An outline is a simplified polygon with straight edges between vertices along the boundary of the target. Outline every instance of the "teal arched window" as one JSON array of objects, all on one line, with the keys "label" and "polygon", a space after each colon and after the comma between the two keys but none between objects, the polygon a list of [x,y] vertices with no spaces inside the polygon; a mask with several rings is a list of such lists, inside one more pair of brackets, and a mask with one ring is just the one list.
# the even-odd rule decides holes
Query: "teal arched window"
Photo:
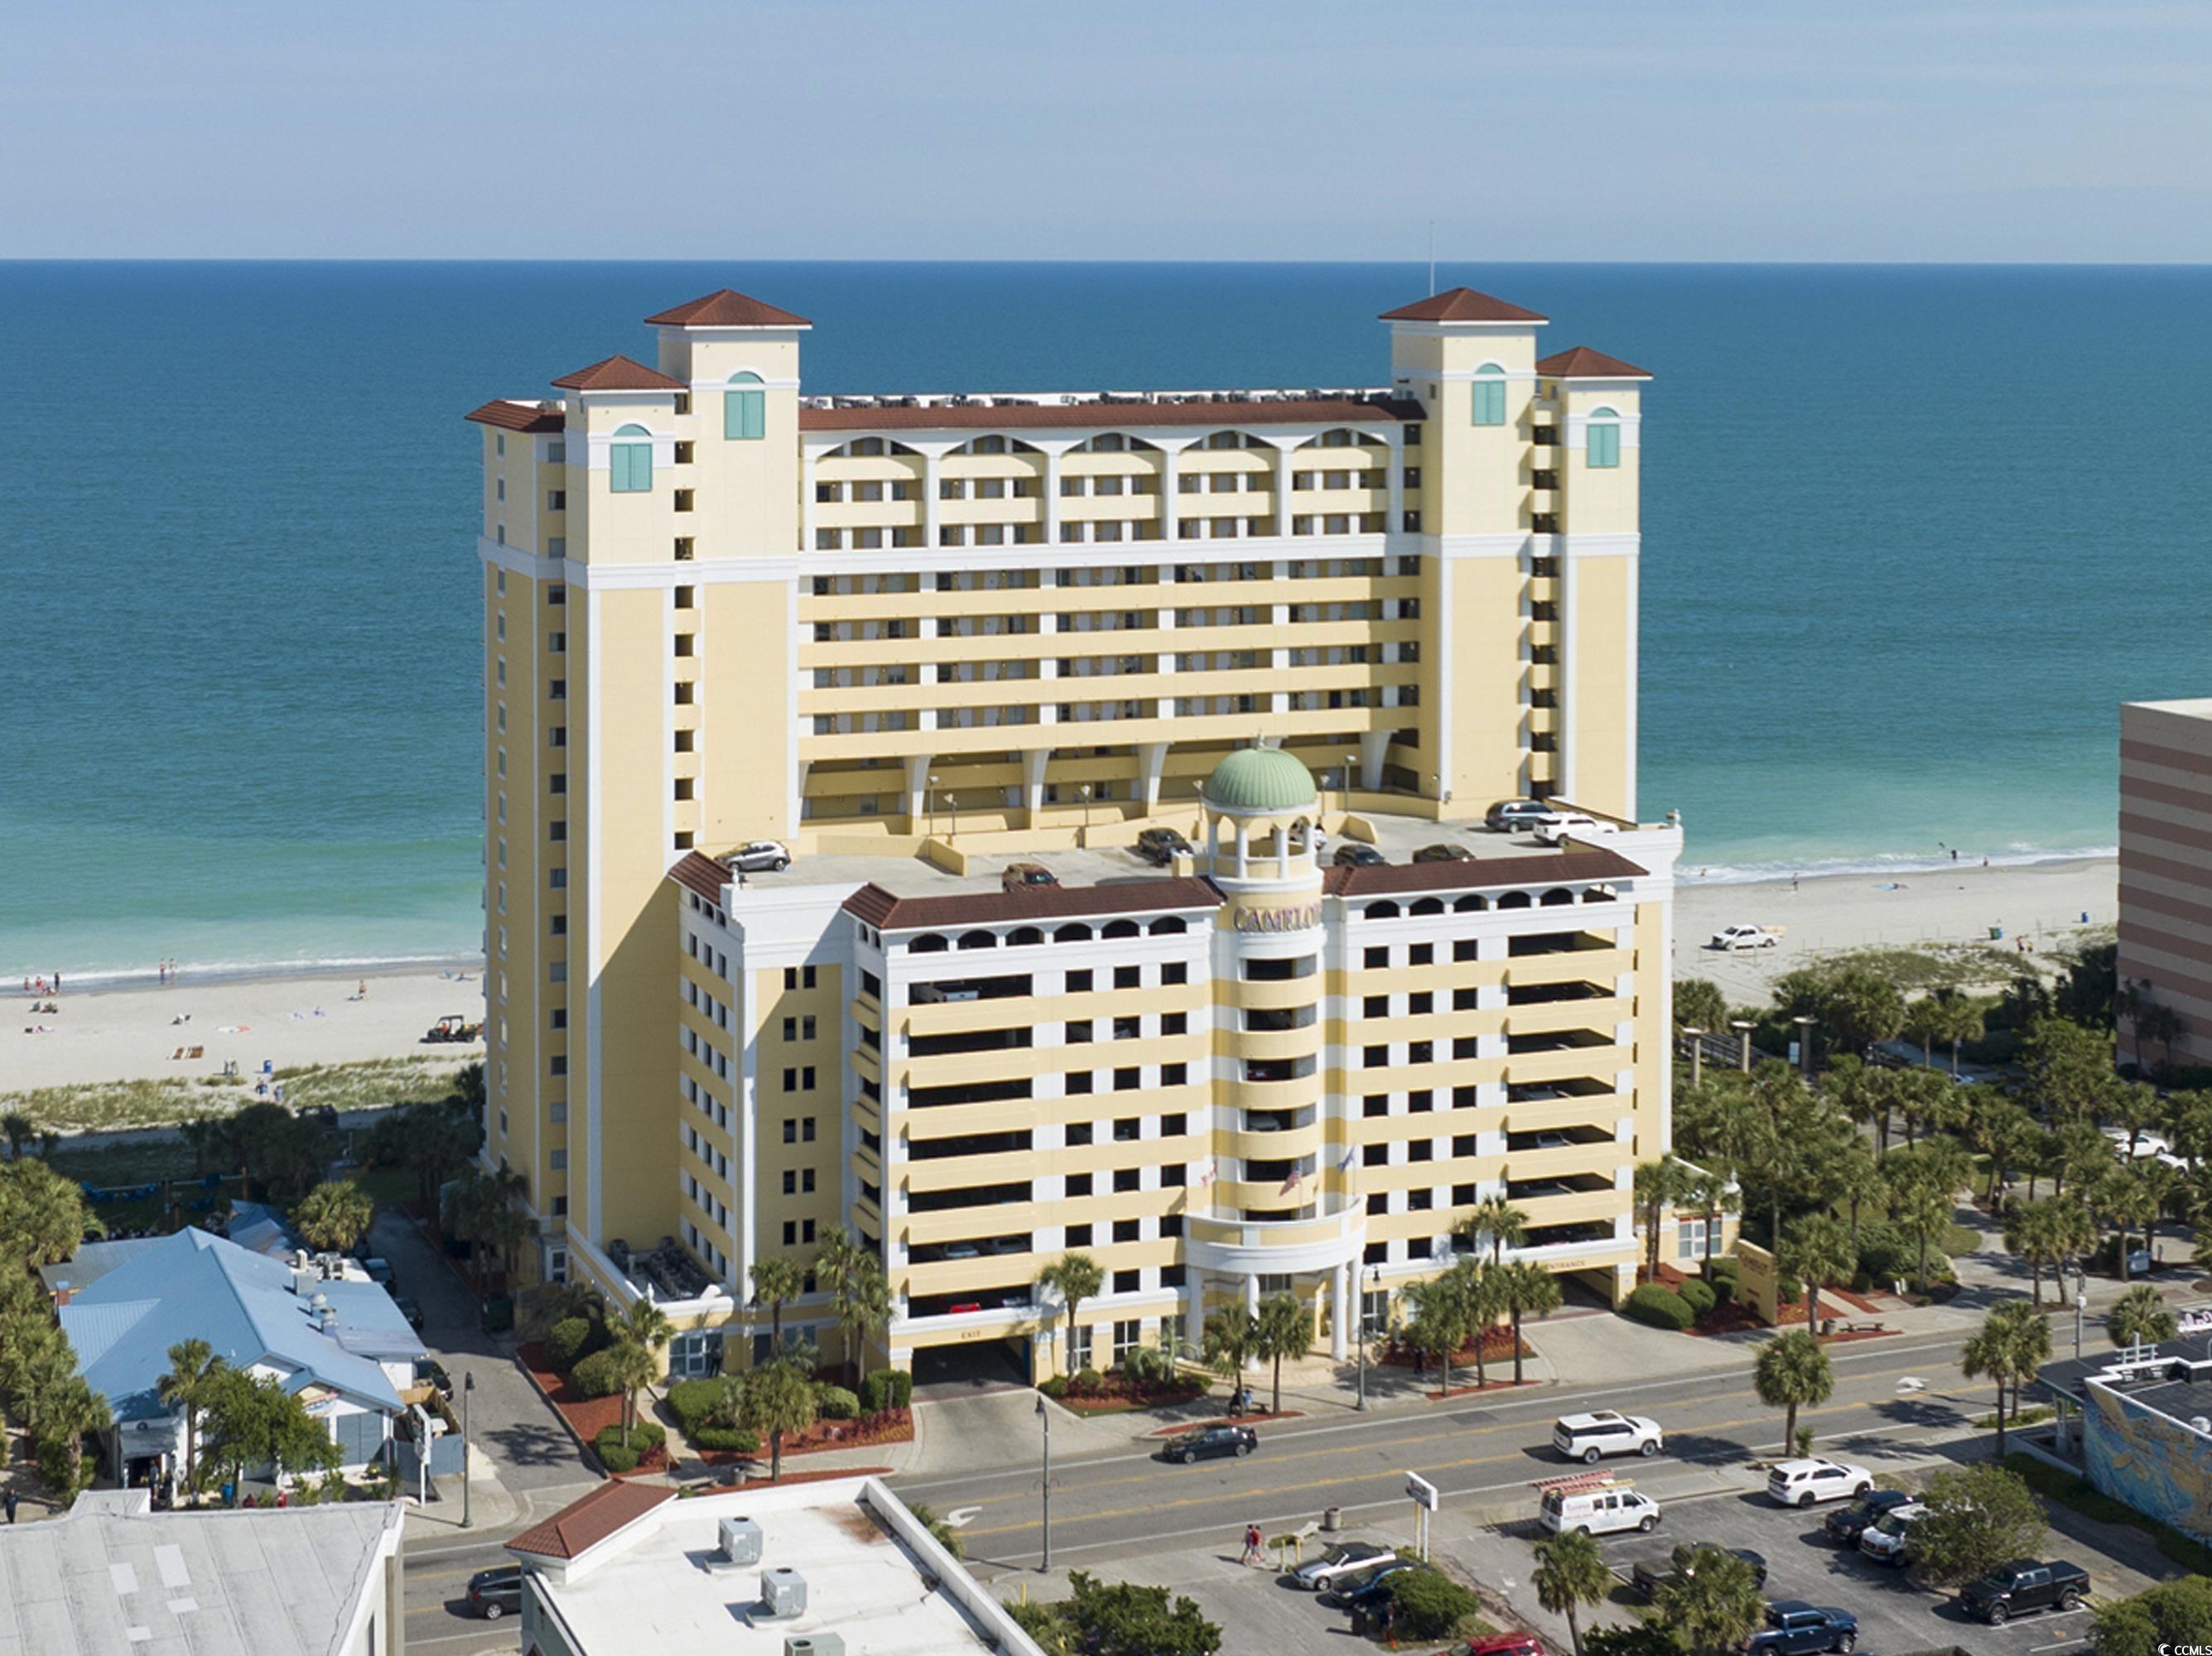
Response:
[{"label": "teal arched window", "polygon": [[761,376],[743,370],[731,376],[730,389],[724,393],[725,440],[751,440],[765,438],[765,399]]},{"label": "teal arched window", "polygon": [[1617,468],[1620,463],[1620,421],[1617,411],[1610,408],[1601,407],[1592,411],[1587,424],[1587,464],[1592,468]]},{"label": "teal arched window", "polygon": [[629,424],[618,428],[611,446],[611,488],[612,492],[648,492],[652,487],[653,447],[650,433],[642,426]]},{"label": "teal arched window", "polygon": [[1505,424],[1506,390],[1504,370],[1497,363],[1486,363],[1477,369],[1473,385],[1473,424],[1476,426],[1498,427]]}]

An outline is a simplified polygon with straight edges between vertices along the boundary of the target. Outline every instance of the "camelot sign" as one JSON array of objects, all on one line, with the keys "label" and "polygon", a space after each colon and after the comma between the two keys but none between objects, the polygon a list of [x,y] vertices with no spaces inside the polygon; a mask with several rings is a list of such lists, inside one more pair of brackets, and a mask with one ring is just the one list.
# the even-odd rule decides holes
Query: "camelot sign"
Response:
[{"label": "camelot sign", "polygon": [[1317,901],[1291,907],[1263,909],[1243,908],[1237,913],[1234,924],[1237,931],[1248,933],[1269,933],[1308,930],[1320,925],[1322,919],[1322,905]]}]

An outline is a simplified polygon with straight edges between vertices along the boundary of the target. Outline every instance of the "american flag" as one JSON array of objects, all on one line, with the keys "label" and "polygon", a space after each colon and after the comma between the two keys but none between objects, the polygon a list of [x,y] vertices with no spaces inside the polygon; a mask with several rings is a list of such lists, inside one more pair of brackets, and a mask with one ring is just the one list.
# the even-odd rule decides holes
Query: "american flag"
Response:
[{"label": "american flag", "polygon": [[1279,1190],[1279,1194],[1287,1194],[1296,1190],[1301,1183],[1304,1175],[1294,1170],[1285,1179]]}]

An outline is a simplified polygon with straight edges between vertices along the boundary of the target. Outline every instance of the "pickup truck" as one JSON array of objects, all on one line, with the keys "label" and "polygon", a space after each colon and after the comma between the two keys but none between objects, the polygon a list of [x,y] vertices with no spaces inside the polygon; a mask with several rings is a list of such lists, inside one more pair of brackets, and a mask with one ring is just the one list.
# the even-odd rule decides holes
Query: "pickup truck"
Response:
[{"label": "pickup truck", "polygon": [[2087,1572],[2071,1562],[2019,1561],[2003,1567],[1963,1589],[1958,1598],[1962,1613],[1996,1627],[2017,1614],[2045,1610],[2069,1611],[2077,1608],[2091,1588]]},{"label": "pickup truck", "polygon": [[1747,1638],[1743,1649],[1751,1656],[1813,1656],[1814,1653],[1849,1653],[1854,1649],[1856,1639],[1856,1617],[1842,1609],[1817,1607],[1801,1600],[1778,1600],[1767,1606],[1765,1626]]},{"label": "pickup truck", "polygon": [[1714,949],[1729,952],[1747,949],[1765,949],[1778,946],[1784,934],[1784,928],[1744,925],[1731,925],[1711,935],[1708,946]]}]

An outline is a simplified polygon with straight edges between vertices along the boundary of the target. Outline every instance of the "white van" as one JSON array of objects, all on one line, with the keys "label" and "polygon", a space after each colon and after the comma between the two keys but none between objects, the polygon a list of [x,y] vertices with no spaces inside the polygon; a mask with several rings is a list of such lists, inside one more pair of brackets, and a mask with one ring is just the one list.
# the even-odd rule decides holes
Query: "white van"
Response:
[{"label": "white van", "polygon": [[1659,1503],[1635,1489],[1632,1483],[1601,1474],[1577,1478],[1553,1480],[1535,1486],[1541,1491],[1540,1520],[1549,1533],[1583,1532],[1598,1535],[1630,1531],[1651,1532],[1662,1521]]}]

